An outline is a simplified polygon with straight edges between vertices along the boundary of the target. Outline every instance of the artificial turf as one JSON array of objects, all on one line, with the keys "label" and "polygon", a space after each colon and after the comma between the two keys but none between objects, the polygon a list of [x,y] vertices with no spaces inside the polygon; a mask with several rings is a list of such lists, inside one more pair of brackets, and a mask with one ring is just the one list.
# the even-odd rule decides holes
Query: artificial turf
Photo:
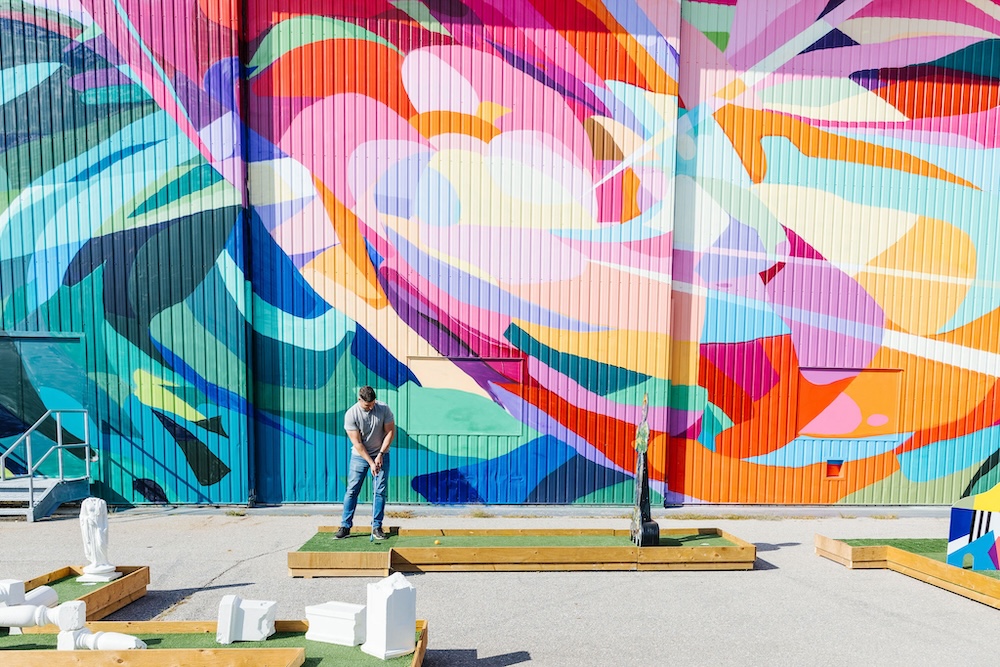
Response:
[{"label": "artificial turf", "polygon": [[[265,641],[251,642],[238,642],[227,645],[217,644],[215,633],[151,634],[135,634],[147,644],[148,649],[213,649],[280,648],[306,648],[305,667],[363,667],[371,665],[411,665],[413,658],[412,653],[385,661],[367,654],[358,647],[349,647],[307,640],[301,632],[276,633]],[[26,634],[20,635],[0,636],[0,650],[25,650],[56,649],[57,634]],[[7,664],[0,652],[0,664]]]},{"label": "artificial turf", "polygon": [[[386,552],[390,549],[415,548],[442,548],[453,547],[476,548],[511,547],[530,548],[569,547],[582,548],[629,547],[633,545],[628,535],[494,535],[414,536],[390,534],[385,540],[371,542],[367,534],[354,534],[347,539],[335,540],[331,532],[319,532],[304,544],[298,551],[310,552]],[[734,543],[718,535],[693,533],[681,535],[661,535],[659,547],[644,548],[681,547],[705,547],[736,546]]]},{"label": "artificial turf", "polygon": [[[852,547],[875,546],[889,546],[935,560],[943,563],[947,563],[947,540],[942,538],[917,538],[911,539],[899,538],[891,539],[845,539],[839,540]],[[975,572],[992,578],[1000,579],[1000,571],[992,570],[975,570]]]},{"label": "artificial turf", "polygon": [[106,582],[90,584],[82,584],[77,582],[77,578],[82,575],[74,574],[46,584],[55,590],[59,597],[59,603],[78,599],[87,594],[105,586],[110,582]]}]

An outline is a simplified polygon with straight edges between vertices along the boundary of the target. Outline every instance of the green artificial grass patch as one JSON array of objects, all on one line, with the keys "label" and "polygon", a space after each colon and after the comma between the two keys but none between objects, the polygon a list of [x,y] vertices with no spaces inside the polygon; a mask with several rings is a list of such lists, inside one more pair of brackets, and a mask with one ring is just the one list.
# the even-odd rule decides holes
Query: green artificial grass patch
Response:
[{"label": "green artificial grass patch", "polygon": [[[215,633],[155,634],[137,634],[151,650],[174,649],[306,648],[306,667],[365,667],[371,665],[408,665],[412,663],[412,654],[384,661],[365,653],[358,647],[349,647],[306,640],[303,633],[276,633],[264,642],[238,642],[227,645],[217,644]],[[0,649],[25,650],[56,649],[56,634],[29,634],[25,635],[0,636]],[[0,656],[0,664],[5,664]]]},{"label": "green artificial grass patch", "polygon": [[[305,552],[386,552],[393,548],[436,548],[459,547],[467,548],[508,547],[532,548],[539,547],[572,547],[581,548],[628,547],[633,545],[628,536],[600,535],[565,535],[537,536],[531,535],[429,536],[409,536],[389,535],[386,540],[371,542],[367,534],[355,534],[348,538],[337,540],[333,539],[333,533],[319,532],[298,550]],[[718,535],[693,533],[688,535],[665,535],[660,538],[660,547],[737,546]]]},{"label": "green artificial grass patch", "polygon": [[76,581],[79,576],[75,574],[46,584],[56,591],[59,597],[59,603],[79,599],[80,597],[105,586],[110,582],[87,584],[81,584]]},{"label": "green artificial grass patch", "polygon": [[[935,560],[943,563],[947,563],[947,540],[943,538],[894,538],[890,539],[845,539],[839,540],[852,547],[877,546],[889,546]],[[993,578],[1000,579],[1000,571],[992,570],[973,570],[977,573]]]}]

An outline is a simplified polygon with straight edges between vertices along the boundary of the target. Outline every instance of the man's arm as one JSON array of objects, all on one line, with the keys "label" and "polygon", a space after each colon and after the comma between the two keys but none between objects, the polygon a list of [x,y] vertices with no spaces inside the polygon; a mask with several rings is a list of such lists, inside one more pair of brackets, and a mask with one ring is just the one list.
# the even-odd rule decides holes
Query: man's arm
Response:
[{"label": "man's arm", "polygon": [[388,422],[383,425],[385,432],[385,434],[375,461],[376,470],[380,470],[384,456],[389,450],[395,434],[395,426],[394,422]]}]

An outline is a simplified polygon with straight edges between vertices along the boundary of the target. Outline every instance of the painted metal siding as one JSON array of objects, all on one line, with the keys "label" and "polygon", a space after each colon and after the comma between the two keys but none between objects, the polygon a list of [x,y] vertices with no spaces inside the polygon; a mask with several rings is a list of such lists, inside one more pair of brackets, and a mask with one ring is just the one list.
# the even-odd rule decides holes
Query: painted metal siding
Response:
[{"label": "painted metal siding", "polygon": [[[165,3],[169,16],[146,2],[69,3],[48,9],[49,3],[7,2],[0,23],[0,117],[3,129],[0,166],[3,219],[0,249],[3,330],[10,332],[71,332],[81,334],[87,351],[78,365],[40,365],[37,357],[22,360],[45,407],[86,407],[93,419],[91,429],[100,458],[94,469],[98,492],[115,502],[247,502],[248,490],[244,319],[219,274],[217,260],[242,223],[243,180],[235,109],[201,87],[228,67],[236,75],[237,41],[233,30],[211,25],[187,3]],[[32,423],[31,404],[20,404],[15,421]]]},{"label": "painted metal siding", "polygon": [[[0,10],[0,317],[5,332],[81,335],[87,350],[78,372],[103,452],[99,493],[130,502],[337,502],[343,493],[349,449],[341,422],[359,387],[370,383],[395,413],[400,435],[392,453],[392,502],[625,503],[632,501],[633,437],[647,395],[653,503],[947,503],[1000,481],[996,431],[998,186],[996,123],[1000,99],[1000,12],[988,2],[893,5],[868,0],[764,2],[748,0],[506,0],[295,2],[272,0],[84,0],[80,2],[8,2]],[[63,401],[52,369],[27,380],[46,406]],[[8,437],[31,416],[0,381]]]}]

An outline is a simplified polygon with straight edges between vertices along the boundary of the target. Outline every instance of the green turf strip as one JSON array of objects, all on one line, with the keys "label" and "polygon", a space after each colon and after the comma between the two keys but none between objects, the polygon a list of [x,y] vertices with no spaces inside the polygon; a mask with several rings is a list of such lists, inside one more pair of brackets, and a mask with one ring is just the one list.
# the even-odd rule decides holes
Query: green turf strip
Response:
[{"label": "green turf strip", "polygon": [[[215,633],[167,634],[137,634],[151,650],[170,649],[209,649],[282,648],[306,648],[306,667],[362,667],[370,665],[408,665],[412,663],[412,654],[384,661],[365,653],[358,647],[351,647],[306,640],[303,633],[276,633],[264,642],[238,642],[227,645],[217,644]],[[56,649],[56,634],[27,634],[8,636],[0,635],[0,649],[23,650]],[[0,664],[6,664],[1,653]]]},{"label": "green turf strip", "polygon": [[[519,535],[505,536],[496,535],[470,536],[406,536],[390,535],[386,540],[371,542],[367,534],[355,534],[348,538],[339,540],[333,539],[333,533],[319,532],[298,550],[305,552],[386,552],[392,548],[424,547],[429,548],[461,547],[468,548],[499,547],[519,547],[523,548],[546,547],[567,547],[586,548],[609,547],[628,547],[633,545],[628,536],[598,535],[582,535],[564,536],[560,535],[538,536]],[[737,546],[732,542],[714,534],[701,535],[695,533],[687,535],[663,535],[660,539],[660,547]]]},{"label": "green turf strip", "polygon": [[77,599],[89,593],[105,586],[110,582],[106,582],[90,584],[83,584],[77,583],[77,579],[80,575],[74,575],[57,580],[46,585],[54,589],[58,593],[60,603]]},{"label": "green turf strip", "polygon": [[[911,539],[895,538],[893,539],[847,539],[839,540],[853,547],[876,546],[889,546],[935,560],[943,563],[947,563],[947,540],[942,538],[917,538]],[[992,570],[975,570],[975,572],[992,578],[1000,579],[1000,571]]]}]

